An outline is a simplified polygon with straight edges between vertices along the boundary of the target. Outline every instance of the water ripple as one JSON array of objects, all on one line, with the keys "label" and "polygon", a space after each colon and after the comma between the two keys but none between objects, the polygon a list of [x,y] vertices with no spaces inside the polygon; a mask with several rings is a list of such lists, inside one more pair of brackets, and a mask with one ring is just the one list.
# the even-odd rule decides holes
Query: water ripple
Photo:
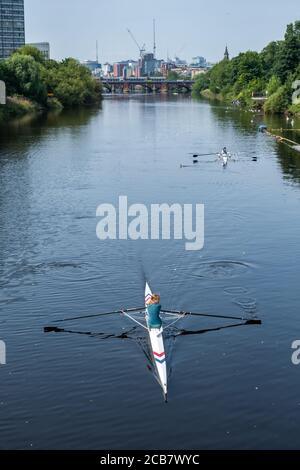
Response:
[{"label": "water ripple", "polygon": [[216,260],[214,261],[207,261],[200,264],[191,274],[193,277],[215,279],[220,279],[233,278],[244,274],[248,271],[254,267],[249,263],[244,262],[240,261],[226,260]]}]

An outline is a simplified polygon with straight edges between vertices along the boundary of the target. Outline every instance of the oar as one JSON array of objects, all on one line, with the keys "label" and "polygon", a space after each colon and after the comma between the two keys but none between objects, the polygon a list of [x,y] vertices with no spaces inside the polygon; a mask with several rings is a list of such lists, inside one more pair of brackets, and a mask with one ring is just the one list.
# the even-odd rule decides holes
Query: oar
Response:
[{"label": "oar", "polygon": [[145,306],[140,308],[135,308],[119,310],[110,312],[106,312],[97,314],[88,315],[76,317],[72,317],[58,320],[56,320],[52,323],[58,323],[71,321],[83,319],[100,317],[104,316],[108,316],[118,314],[134,312],[145,310]]},{"label": "oar", "polygon": [[217,152],[213,153],[201,154],[192,153],[190,153],[188,154],[194,156],[192,157],[196,157],[209,156],[216,155],[219,153]]},{"label": "oar", "polygon": [[213,328],[198,330],[179,330],[179,333],[175,336],[183,336],[194,335],[207,334],[205,333],[220,331],[224,329],[234,328],[248,325],[248,323],[240,323],[238,324],[237,324],[225,326]]},{"label": "oar", "polygon": [[202,313],[186,312],[182,311],[162,310],[162,313],[169,313],[181,315],[187,315],[201,317],[206,317],[222,319],[228,319],[245,321],[247,325],[261,325],[262,321],[258,319],[248,319],[250,318],[231,316],[217,315]]},{"label": "oar", "polygon": [[95,337],[95,338],[104,340],[109,339],[115,338],[116,339],[130,339],[129,334],[134,331],[135,331],[136,327],[133,328],[128,331],[124,332],[119,335],[106,333],[100,333],[86,332],[69,330],[52,326],[53,327],[49,326],[44,328],[44,332],[47,333],[65,333],[81,335],[85,335],[91,337]]}]

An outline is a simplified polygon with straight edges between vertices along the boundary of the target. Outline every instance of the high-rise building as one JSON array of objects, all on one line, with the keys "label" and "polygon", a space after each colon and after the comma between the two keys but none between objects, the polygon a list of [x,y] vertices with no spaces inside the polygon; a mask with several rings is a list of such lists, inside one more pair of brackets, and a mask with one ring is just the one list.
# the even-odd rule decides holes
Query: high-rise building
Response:
[{"label": "high-rise building", "polygon": [[158,66],[158,62],[155,58],[153,53],[145,53],[142,58],[141,61],[141,76],[144,77],[154,76],[157,71]]},{"label": "high-rise building", "polygon": [[207,62],[205,58],[201,56],[195,56],[197,57],[193,57],[193,61],[191,65],[192,66],[203,68],[206,68],[207,64]]},{"label": "high-rise building", "polygon": [[25,44],[25,33],[24,10],[24,0],[0,0],[0,59],[7,58],[17,49]]},{"label": "high-rise building", "polygon": [[40,42],[38,43],[28,43],[27,45],[34,47],[40,51],[45,59],[50,59],[50,44],[47,42]]},{"label": "high-rise building", "polygon": [[104,78],[105,77],[110,77],[112,75],[113,71],[113,66],[109,63],[106,62],[103,66],[102,69]]},{"label": "high-rise building", "polygon": [[81,65],[85,66],[86,68],[90,70],[91,73],[95,76],[100,76],[101,74],[101,65],[98,61],[90,60],[86,60],[82,62],[81,61]]}]

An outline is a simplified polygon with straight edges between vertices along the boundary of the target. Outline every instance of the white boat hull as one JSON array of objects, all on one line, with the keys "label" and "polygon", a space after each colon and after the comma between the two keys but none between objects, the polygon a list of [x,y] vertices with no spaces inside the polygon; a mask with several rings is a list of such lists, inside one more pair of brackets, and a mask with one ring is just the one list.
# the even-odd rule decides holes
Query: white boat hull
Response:
[{"label": "white boat hull", "polygon": [[163,333],[163,327],[159,329],[151,329],[149,326],[147,316],[147,307],[152,294],[152,292],[148,284],[146,284],[145,293],[146,320],[149,332],[149,336],[152,354],[153,361],[155,365],[157,373],[158,379],[160,383],[164,393],[165,397],[167,396],[167,373],[166,356],[164,344]]}]

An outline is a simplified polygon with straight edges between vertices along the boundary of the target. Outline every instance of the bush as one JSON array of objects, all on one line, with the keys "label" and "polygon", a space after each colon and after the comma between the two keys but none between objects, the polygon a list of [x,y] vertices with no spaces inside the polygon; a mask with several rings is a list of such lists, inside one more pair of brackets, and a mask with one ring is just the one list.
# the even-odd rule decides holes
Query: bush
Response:
[{"label": "bush", "polygon": [[61,62],[57,62],[53,60],[45,60],[39,51],[30,46],[24,46],[10,57],[6,60],[0,62],[0,79],[6,82],[8,96],[21,95],[36,102],[40,105],[44,107],[58,108],[64,106],[68,107],[82,105],[89,105],[99,101],[102,93],[101,84],[94,79],[88,69],[75,60],[70,58]]},{"label": "bush", "polygon": [[295,115],[300,115],[300,102],[299,104],[295,104],[291,105],[290,106],[288,109],[289,112]]},{"label": "bush", "polygon": [[42,80],[41,69],[40,64],[36,62],[34,58],[28,55],[24,55],[16,53],[6,60],[3,66],[7,87],[7,92],[11,95],[15,94],[22,95],[28,98],[36,101],[42,104],[46,104],[47,94],[47,90],[45,85]]},{"label": "bush", "polygon": [[7,104],[0,107],[0,120],[3,120],[11,118],[20,117],[28,113],[37,111],[38,107],[35,103],[26,98],[17,96],[7,98]]},{"label": "bush", "polygon": [[269,97],[264,106],[264,111],[267,113],[273,114],[277,114],[285,112],[287,110],[289,103],[289,98],[287,90],[285,86],[281,86],[278,90]]}]

